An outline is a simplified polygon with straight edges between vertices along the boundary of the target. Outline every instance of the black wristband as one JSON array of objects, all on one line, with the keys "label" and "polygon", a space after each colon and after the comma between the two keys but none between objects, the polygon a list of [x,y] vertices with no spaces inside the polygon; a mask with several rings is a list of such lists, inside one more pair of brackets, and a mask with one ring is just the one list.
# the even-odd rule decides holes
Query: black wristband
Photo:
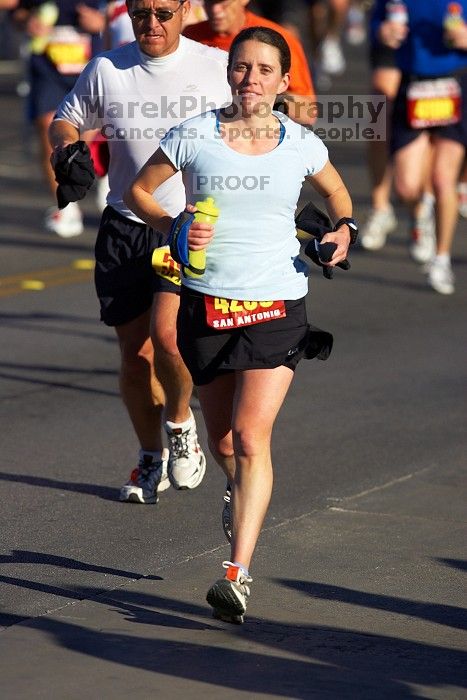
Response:
[{"label": "black wristband", "polygon": [[348,226],[350,234],[350,244],[354,244],[356,242],[358,235],[358,225],[354,218],[348,217],[343,217],[338,220],[334,226],[333,230],[335,231],[345,224]]}]

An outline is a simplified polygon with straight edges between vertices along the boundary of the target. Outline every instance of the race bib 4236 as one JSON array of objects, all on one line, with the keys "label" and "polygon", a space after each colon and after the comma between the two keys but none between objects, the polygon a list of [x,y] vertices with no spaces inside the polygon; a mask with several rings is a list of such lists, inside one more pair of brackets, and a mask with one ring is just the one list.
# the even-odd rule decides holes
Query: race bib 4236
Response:
[{"label": "race bib 4236", "polygon": [[270,301],[259,301],[239,300],[216,297],[205,295],[206,320],[209,326],[215,329],[221,330],[232,328],[242,327],[266,322],[285,317],[286,313],[285,304],[283,300]]}]

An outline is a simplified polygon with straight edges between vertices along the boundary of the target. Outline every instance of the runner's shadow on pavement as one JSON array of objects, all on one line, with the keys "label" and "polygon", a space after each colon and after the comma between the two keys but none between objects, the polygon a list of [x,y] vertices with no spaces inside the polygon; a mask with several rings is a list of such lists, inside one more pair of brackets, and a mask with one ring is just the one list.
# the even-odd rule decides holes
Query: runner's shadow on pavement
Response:
[{"label": "runner's shadow on pavement", "polygon": [[[125,620],[135,622],[179,629],[198,630],[216,627],[205,622],[191,619],[187,616],[206,611],[198,606],[149,595],[131,592],[127,593],[126,589],[117,588],[118,596],[129,601],[118,605],[115,610],[115,602],[108,588],[68,584],[67,588],[46,583],[12,576],[0,575],[0,584],[9,585],[44,594],[57,599],[67,599],[74,602],[81,601],[92,601],[97,604],[102,604],[116,612],[121,613]],[[131,572],[105,567],[101,567],[65,558],[42,555],[45,560],[33,562],[41,565],[48,564],[55,565],[55,560],[64,559],[59,565],[69,569],[100,573],[112,576],[122,576],[134,583],[135,580],[154,581],[163,581],[162,577],[155,575],[146,575],[139,572]],[[0,612],[0,626],[8,626],[29,620],[34,621],[38,618]],[[9,560],[8,554],[2,564],[32,563],[28,557]],[[147,609],[143,606],[162,607],[162,610]],[[25,555],[37,555],[33,551]]]},{"label": "runner's shadow on pavement", "polygon": [[462,630],[467,630],[467,610],[455,606],[415,601],[378,594],[365,592],[327,584],[287,579],[272,579],[278,584],[311,597],[374,609],[409,616]]},{"label": "runner's shadow on pavement", "polygon": [[58,646],[101,661],[119,665],[128,681],[127,667],[170,677],[209,684],[217,687],[256,694],[263,693],[281,697],[308,698],[314,697],[339,700],[345,697],[357,697],[361,700],[397,700],[420,697],[409,685],[440,686],[460,686],[466,679],[464,668],[467,655],[461,651],[379,634],[356,632],[348,629],[304,624],[290,624],[247,616],[244,626],[235,626],[210,619],[207,607],[129,590],[120,589],[98,601],[142,627],[141,635],[103,630],[98,618],[96,622],[100,629],[42,617],[31,622],[34,627],[54,636]]},{"label": "runner's shadow on pavement", "polygon": [[143,577],[148,580],[160,581],[164,579],[160,576],[144,575],[140,572],[117,569],[113,567],[104,566],[88,562],[84,562],[79,560],[47,553],[26,550],[14,549],[8,554],[0,555],[0,566],[4,564],[30,564],[45,565],[73,570],[84,571],[90,571],[107,575],[119,576],[131,579],[139,579]]},{"label": "runner's shadow on pavement", "polygon": [[0,481],[5,481],[13,483],[19,483],[70,492],[94,496],[108,501],[118,502],[118,490],[115,488],[88,483],[68,482],[49,478],[30,475],[0,472]]},{"label": "runner's shadow on pavement", "polygon": [[[306,624],[293,624],[249,616],[243,626],[230,625],[211,618],[208,606],[138,591],[123,587],[113,591],[81,586],[69,589],[2,576],[0,582],[77,600],[88,601],[80,616],[86,614],[87,624],[74,624],[60,619],[60,611],[49,617],[43,616],[23,621],[23,636],[28,627],[43,631],[49,641],[53,635],[55,645],[83,655],[76,663],[76,677],[67,677],[67,683],[81,682],[82,673],[87,673],[85,658],[90,657],[101,662],[99,666],[91,663],[91,673],[102,675],[104,663],[117,664],[128,681],[130,669],[211,685],[254,694],[264,693],[282,697],[309,698],[314,697],[337,700],[347,697],[357,697],[361,700],[398,700],[421,697],[410,685],[462,687],[466,680],[466,653],[460,650],[398,638],[382,634],[358,632],[344,628]],[[114,613],[120,614],[125,621],[140,626],[141,632],[138,637],[130,627],[127,633],[115,630]],[[53,654],[53,646],[44,653]],[[138,585],[144,584],[144,575]]]},{"label": "runner's shadow on pavement", "polygon": [[436,558],[435,561],[442,564],[459,570],[460,571],[467,571],[467,561],[447,558]]}]

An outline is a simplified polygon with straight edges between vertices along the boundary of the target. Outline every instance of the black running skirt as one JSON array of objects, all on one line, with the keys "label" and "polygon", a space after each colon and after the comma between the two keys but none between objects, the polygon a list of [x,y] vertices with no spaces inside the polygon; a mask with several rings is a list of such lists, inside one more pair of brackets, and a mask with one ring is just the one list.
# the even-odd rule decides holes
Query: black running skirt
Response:
[{"label": "black running skirt", "polygon": [[[207,384],[220,374],[237,370],[273,368],[283,365],[293,370],[303,356],[309,356],[310,342],[310,327],[307,322],[305,299],[285,300],[286,316],[250,326],[225,330],[217,330],[207,325],[204,295],[182,286],[180,308],[177,321],[177,336],[180,353],[191,374],[195,385]],[[312,356],[318,356],[320,348]],[[330,334],[324,333],[332,340]]]}]

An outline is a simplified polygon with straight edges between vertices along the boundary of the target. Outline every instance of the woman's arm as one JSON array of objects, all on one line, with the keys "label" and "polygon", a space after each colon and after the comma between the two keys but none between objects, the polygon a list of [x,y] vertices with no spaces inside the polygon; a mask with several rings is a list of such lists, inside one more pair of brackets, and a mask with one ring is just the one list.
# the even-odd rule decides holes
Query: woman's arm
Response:
[{"label": "woman's arm", "polygon": [[[168,235],[174,219],[163,209],[153,197],[155,190],[178,171],[163,151],[159,148],[141,169],[129,189],[124,194],[123,199],[128,208],[153,228]],[[191,250],[199,250],[206,247],[212,239],[214,228],[211,224],[193,222],[190,227],[188,235],[188,243]],[[186,208],[191,214],[197,210],[189,204]]]},{"label": "woman's arm", "polygon": [[130,210],[155,229],[164,233],[168,234],[173,220],[169,215],[158,203],[153,197],[154,191],[178,171],[163,151],[159,148],[150,158],[137,175],[132,184],[123,196],[123,200]]},{"label": "woman's arm", "polygon": [[[307,179],[318,193],[324,198],[325,202],[326,208],[333,222],[337,222],[340,218],[352,216],[352,202],[348,191],[339,174],[332,164],[328,161],[322,169],[317,175],[308,177]],[[337,231],[328,233],[323,236],[322,243],[330,242],[335,243],[337,247],[329,265],[333,266],[342,261],[347,257],[347,253],[350,242],[350,232],[348,227],[345,223]]]}]

